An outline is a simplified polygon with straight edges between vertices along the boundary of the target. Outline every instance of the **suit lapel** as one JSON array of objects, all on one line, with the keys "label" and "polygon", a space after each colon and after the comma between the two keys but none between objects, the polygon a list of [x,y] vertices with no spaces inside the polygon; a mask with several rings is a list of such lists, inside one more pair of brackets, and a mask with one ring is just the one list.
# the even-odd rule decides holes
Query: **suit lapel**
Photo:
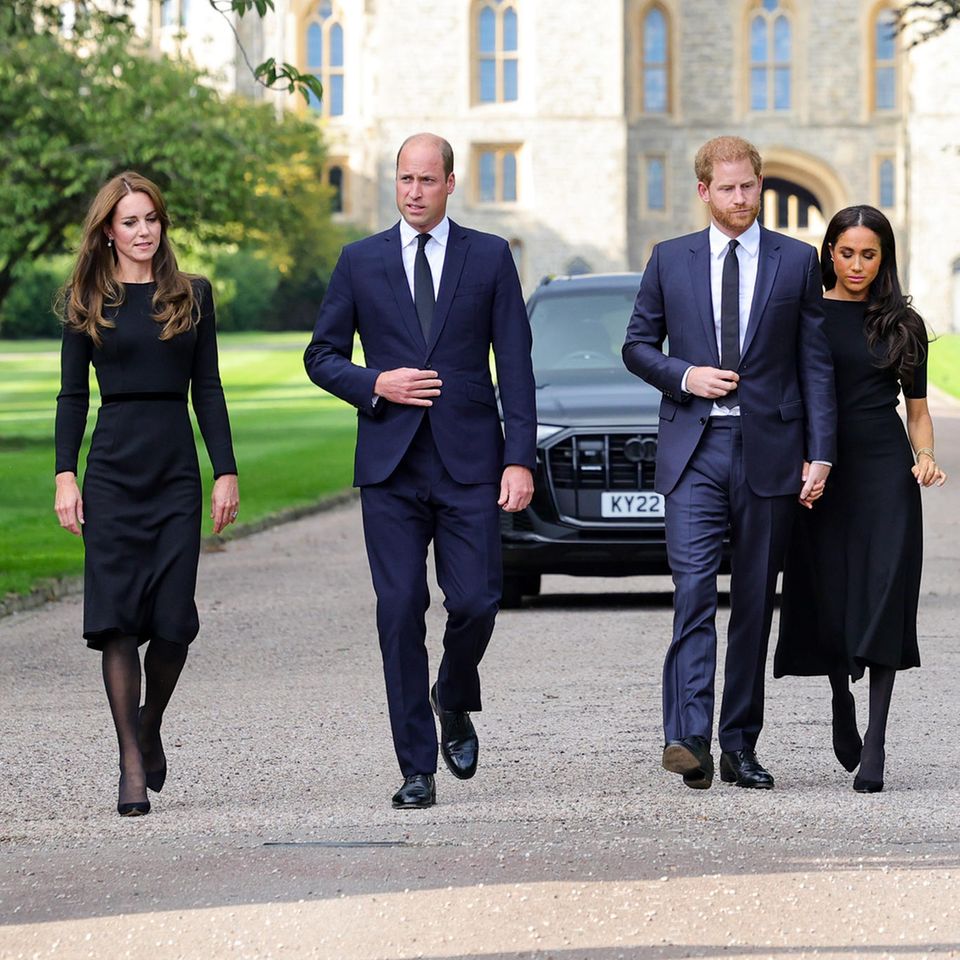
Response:
[{"label": "suit lapel", "polygon": [[403,265],[399,225],[386,233],[383,254],[384,269],[398,305],[401,316],[411,336],[419,347],[426,346]]},{"label": "suit lapel", "polygon": [[741,359],[747,352],[757,332],[766,305],[772,292],[780,263],[780,245],[775,233],[762,228],[758,253],[758,269],[753,300],[741,354]]},{"label": "suit lapel", "polygon": [[711,274],[709,236],[709,231],[705,230],[696,235],[690,249],[690,257],[689,264],[692,287],[699,315],[710,351],[714,359],[715,365],[719,366],[719,357],[711,291]]},{"label": "suit lapel", "polygon": [[465,230],[450,220],[447,242],[437,301],[431,326],[428,348],[428,356],[436,344],[446,321],[463,268],[469,244]]}]

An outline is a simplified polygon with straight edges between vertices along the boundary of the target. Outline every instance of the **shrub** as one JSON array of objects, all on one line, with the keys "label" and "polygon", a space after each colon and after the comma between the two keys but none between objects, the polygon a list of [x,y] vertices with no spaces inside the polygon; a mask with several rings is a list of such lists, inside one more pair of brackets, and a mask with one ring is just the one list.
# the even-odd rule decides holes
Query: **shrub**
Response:
[{"label": "shrub", "polygon": [[12,339],[60,337],[60,323],[53,309],[54,299],[70,269],[69,258],[57,257],[23,262],[16,268],[14,283],[0,309],[0,337]]}]

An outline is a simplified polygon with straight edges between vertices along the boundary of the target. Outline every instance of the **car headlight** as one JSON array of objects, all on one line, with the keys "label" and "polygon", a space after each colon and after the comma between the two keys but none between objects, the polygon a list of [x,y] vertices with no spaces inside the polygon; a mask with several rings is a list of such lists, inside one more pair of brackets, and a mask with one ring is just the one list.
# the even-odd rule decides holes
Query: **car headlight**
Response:
[{"label": "car headlight", "polygon": [[564,429],[562,426],[543,424],[538,424],[536,439],[538,444],[542,442]]}]

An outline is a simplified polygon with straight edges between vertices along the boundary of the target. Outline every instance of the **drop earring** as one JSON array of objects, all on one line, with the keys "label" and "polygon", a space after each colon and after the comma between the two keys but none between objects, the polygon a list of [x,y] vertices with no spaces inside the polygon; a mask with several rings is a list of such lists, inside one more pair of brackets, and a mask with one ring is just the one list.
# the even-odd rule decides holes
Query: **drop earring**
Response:
[{"label": "drop earring", "polygon": [[107,243],[108,248],[112,248],[113,246],[113,238],[108,238]]}]

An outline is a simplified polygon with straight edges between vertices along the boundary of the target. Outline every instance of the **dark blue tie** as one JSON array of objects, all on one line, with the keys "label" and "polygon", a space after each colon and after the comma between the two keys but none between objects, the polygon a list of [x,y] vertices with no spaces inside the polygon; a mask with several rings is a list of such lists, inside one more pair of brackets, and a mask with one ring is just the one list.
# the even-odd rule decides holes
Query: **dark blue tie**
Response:
[{"label": "dark blue tie", "polygon": [[[740,360],[740,312],[739,265],[736,249],[739,244],[736,239],[732,239],[729,244],[722,271],[720,320],[721,324],[721,352],[720,363],[721,369],[737,371]],[[733,408],[739,404],[738,392],[735,390],[716,401],[719,406]]]},{"label": "dark blue tie", "polygon": [[417,313],[425,341],[429,342],[429,337],[435,306],[435,298],[433,278],[425,252],[425,245],[431,238],[430,234],[420,233],[417,238],[418,246],[415,258],[414,269],[414,300]]}]

